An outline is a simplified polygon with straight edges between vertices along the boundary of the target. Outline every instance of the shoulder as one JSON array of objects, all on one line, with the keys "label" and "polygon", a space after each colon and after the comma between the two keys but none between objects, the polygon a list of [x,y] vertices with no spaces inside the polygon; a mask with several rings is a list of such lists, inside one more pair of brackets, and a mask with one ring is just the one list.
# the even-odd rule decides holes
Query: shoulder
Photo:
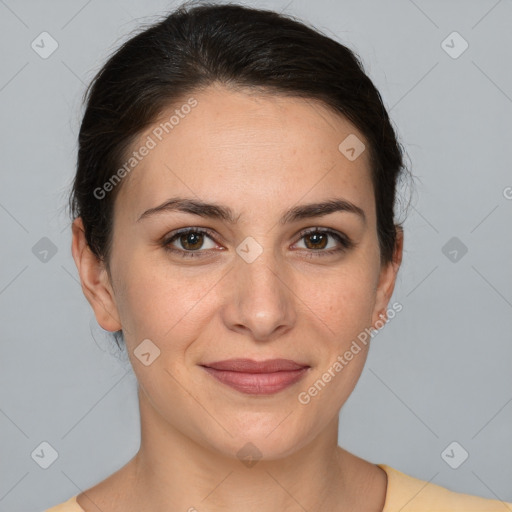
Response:
[{"label": "shoulder", "polygon": [[78,504],[76,500],[76,495],[68,500],[62,503],[45,510],[44,512],[84,512],[82,508]]},{"label": "shoulder", "polygon": [[432,511],[443,512],[512,512],[512,503],[452,491],[444,487],[410,476],[384,464],[377,464],[377,466],[384,470],[388,477],[387,493],[383,512],[428,512]]}]

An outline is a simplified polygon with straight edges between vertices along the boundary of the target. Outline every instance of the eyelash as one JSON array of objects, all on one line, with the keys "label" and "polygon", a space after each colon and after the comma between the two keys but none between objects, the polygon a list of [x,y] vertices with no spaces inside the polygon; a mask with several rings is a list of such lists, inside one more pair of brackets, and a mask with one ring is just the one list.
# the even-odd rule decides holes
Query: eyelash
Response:
[{"label": "eyelash", "polygon": [[[311,228],[301,232],[299,241],[308,235],[315,234],[328,234],[340,243],[342,247],[328,250],[312,250],[304,249],[309,252],[308,257],[312,258],[317,256],[322,257],[327,256],[346,251],[354,247],[355,243],[346,236],[327,228]],[[191,233],[208,235],[214,241],[214,234],[211,230],[204,228],[185,228],[173,233],[162,242],[162,247],[167,251],[171,253],[177,253],[184,258],[190,258],[203,257],[200,250],[190,251],[175,248],[170,245],[182,235]]]}]

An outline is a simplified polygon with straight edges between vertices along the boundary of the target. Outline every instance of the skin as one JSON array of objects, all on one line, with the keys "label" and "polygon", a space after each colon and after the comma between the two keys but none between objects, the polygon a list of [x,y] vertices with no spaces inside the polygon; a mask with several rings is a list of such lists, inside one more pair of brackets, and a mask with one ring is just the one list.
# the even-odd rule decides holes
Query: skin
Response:
[{"label": "skin", "polygon": [[[308,390],[366,328],[373,327],[388,307],[402,256],[403,237],[400,230],[393,262],[381,267],[376,225],[376,215],[367,150],[351,162],[337,148],[350,133],[366,140],[350,122],[315,101],[224,88],[216,85],[192,95],[199,103],[125,178],[115,203],[110,275],[88,248],[80,217],[73,224],[72,252],[85,294],[101,327],[112,332],[122,328],[138,386],[141,422],[141,446],[137,454],[116,473],[78,496],[78,502],[85,511],[179,510],[226,511],[276,511],[321,510],[382,511],[386,494],[386,472],[338,446],[339,411],[352,392],[364,368],[369,342],[306,406],[298,401],[298,393]],[[198,364],[238,357],[260,360],[283,357],[311,366],[303,380],[277,393],[266,396],[247,395],[216,381]],[[137,220],[143,212],[174,196],[183,196],[230,206],[238,220],[237,224],[174,211]],[[359,206],[366,214],[366,223],[353,213],[343,211],[282,225],[277,220],[291,207],[340,197]],[[210,228],[215,234],[191,246],[178,237],[171,245],[177,250],[203,252],[203,256],[188,259],[166,251],[158,241],[179,228]],[[300,234],[306,228],[332,229],[349,237],[357,246],[321,257],[317,253],[341,246],[332,236],[323,243]],[[133,353],[143,339],[150,339],[161,351],[159,356],[147,367]],[[264,251],[249,264],[235,250],[247,236],[253,237]],[[242,463],[236,453],[250,441],[263,456],[252,468]],[[141,135],[137,149],[158,122]],[[168,119],[176,105],[161,117]]]}]

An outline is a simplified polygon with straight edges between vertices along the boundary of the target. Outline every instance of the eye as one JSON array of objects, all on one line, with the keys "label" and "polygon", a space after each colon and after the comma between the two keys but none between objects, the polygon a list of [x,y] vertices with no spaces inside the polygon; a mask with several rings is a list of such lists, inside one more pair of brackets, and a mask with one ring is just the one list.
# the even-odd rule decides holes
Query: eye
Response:
[{"label": "eye", "polygon": [[[178,254],[183,257],[194,257],[201,256],[200,249],[211,249],[216,247],[214,242],[211,247],[204,247],[204,243],[205,237],[210,239],[213,243],[212,232],[206,229],[192,228],[186,228],[176,232],[162,242],[162,245],[166,251]],[[181,246],[181,248],[177,248],[173,246],[175,242]]]},{"label": "eye", "polygon": [[[355,244],[345,235],[329,229],[313,228],[301,233],[301,240],[305,240],[306,249],[313,253],[307,257],[323,256],[327,256],[342,252],[352,248]],[[328,239],[330,238],[339,244],[334,243],[329,246]],[[323,250],[327,248],[329,250]]]}]

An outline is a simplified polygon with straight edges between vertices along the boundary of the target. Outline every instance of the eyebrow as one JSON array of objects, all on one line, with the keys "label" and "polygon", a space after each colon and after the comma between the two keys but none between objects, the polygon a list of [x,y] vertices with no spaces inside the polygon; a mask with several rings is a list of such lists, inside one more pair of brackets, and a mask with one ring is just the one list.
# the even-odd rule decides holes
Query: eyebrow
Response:
[{"label": "eyebrow", "polygon": [[[232,209],[227,206],[213,203],[209,203],[190,198],[174,197],[155,207],[146,210],[137,220],[137,222],[143,219],[166,212],[170,212],[177,211],[197,215],[202,217],[223,220],[232,224],[236,224],[241,216],[236,217]],[[296,206],[283,213],[279,221],[280,225],[294,222],[305,219],[324,216],[336,212],[347,212],[355,214],[366,224],[366,217],[363,209],[345,199],[337,198],[326,201]]]}]

